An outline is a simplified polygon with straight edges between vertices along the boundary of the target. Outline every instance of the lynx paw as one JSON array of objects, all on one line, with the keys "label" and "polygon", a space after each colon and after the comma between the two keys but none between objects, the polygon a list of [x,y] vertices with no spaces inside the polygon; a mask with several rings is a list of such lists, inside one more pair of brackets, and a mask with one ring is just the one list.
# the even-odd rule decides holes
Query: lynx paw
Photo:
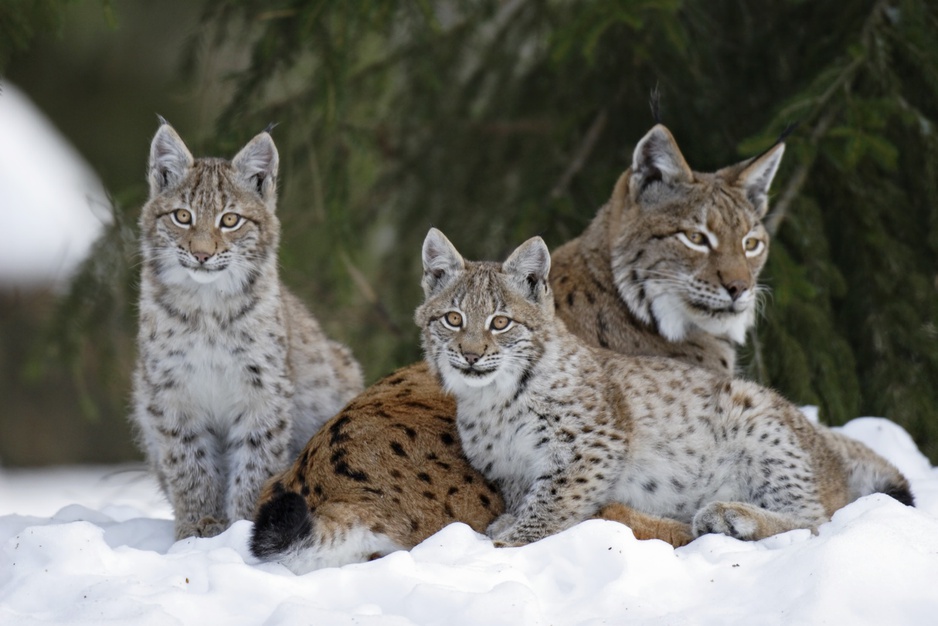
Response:
[{"label": "lynx paw", "polygon": [[720,502],[713,502],[704,507],[695,514],[692,524],[693,531],[696,536],[710,533],[721,534],[743,540],[754,540],[759,526],[745,508],[730,503]]},{"label": "lynx paw", "polygon": [[190,537],[200,537],[207,538],[217,536],[226,530],[228,526],[226,521],[207,516],[196,522],[177,522],[175,530],[176,541]]},{"label": "lynx paw", "polygon": [[515,515],[507,513],[505,513],[496,518],[488,527],[486,533],[487,534],[494,539],[497,539],[504,535],[507,530],[514,525],[517,519]]}]

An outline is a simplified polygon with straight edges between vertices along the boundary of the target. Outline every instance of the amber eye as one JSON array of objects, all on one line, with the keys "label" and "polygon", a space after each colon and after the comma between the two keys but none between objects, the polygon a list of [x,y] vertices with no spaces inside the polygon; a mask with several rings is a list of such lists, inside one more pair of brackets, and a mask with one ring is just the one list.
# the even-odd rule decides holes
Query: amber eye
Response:
[{"label": "amber eye", "polygon": [[243,222],[244,218],[240,215],[236,213],[231,212],[223,214],[220,222],[222,227],[228,229],[232,229],[236,228]]},{"label": "amber eye", "polygon": [[447,325],[453,328],[460,328],[463,323],[463,318],[461,314],[454,311],[450,311],[444,316],[444,320]]},{"label": "amber eye", "polygon": [[749,238],[744,241],[744,247],[745,251],[750,252],[754,252],[758,250],[762,245],[762,241],[756,238]]},{"label": "amber eye", "polygon": [[192,215],[190,211],[185,209],[177,209],[170,215],[175,223],[180,226],[189,226],[192,222]]},{"label": "amber eye", "polygon": [[507,329],[511,322],[511,319],[508,317],[503,315],[499,315],[494,317],[491,321],[490,326],[491,330],[496,331],[501,331]]},{"label": "amber eye", "polygon": [[693,244],[698,245],[707,245],[709,242],[706,235],[704,233],[697,231],[692,231],[690,232],[686,232],[685,235],[689,241]]}]

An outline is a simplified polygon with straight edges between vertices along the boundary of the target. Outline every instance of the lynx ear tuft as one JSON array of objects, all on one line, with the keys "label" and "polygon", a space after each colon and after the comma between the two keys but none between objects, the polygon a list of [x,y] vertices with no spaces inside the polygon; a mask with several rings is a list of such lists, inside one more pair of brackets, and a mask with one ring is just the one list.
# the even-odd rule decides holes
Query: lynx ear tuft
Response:
[{"label": "lynx ear tuft", "polygon": [[160,116],[161,125],[152,139],[148,165],[148,178],[150,189],[150,197],[152,198],[169,189],[176,187],[184,178],[194,162],[192,155],[176,131]]},{"label": "lynx ear tuft", "polygon": [[427,298],[437,293],[452,281],[456,275],[465,269],[465,261],[453,245],[442,232],[435,228],[431,228],[426,236],[422,249],[422,256],[424,272],[421,284]]},{"label": "lynx ear tuft", "polygon": [[671,134],[665,126],[658,124],[647,133],[637,144],[633,154],[632,173],[630,186],[640,193],[654,183],[659,182],[669,185],[677,183],[690,181],[693,175]]},{"label": "lynx ear tuft", "polygon": [[768,212],[768,202],[767,198],[770,185],[779,167],[784,152],[785,144],[779,143],[756,158],[741,171],[737,179],[737,184],[745,189],[747,197],[754,207],[760,220]]},{"label": "lynx ear tuft", "polygon": [[541,302],[542,296],[548,293],[548,278],[551,262],[550,251],[541,237],[533,237],[517,248],[502,265],[503,271],[513,278],[514,282],[524,291],[527,298],[535,302]]},{"label": "lynx ear tuft", "polygon": [[276,180],[279,164],[279,154],[270,134],[265,131],[254,137],[232,160],[232,164],[241,180],[265,200],[270,200],[276,196]]}]

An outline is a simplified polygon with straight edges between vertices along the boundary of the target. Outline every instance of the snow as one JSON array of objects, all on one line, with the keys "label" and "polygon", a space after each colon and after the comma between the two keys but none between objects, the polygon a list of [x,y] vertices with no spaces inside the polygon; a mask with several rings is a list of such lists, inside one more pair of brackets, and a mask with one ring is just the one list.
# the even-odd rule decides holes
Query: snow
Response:
[{"label": "snow", "polygon": [[85,258],[105,225],[111,221],[110,202],[100,181],[88,164],[20,90],[6,80],[0,84],[0,211],[4,226],[0,231],[0,285],[65,284],[77,265]]},{"label": "snow", "polygon": [[626,526],[595,520],[523,548],[499,549],[461,523],[447,527],[409,552],[401,551],[375,561],[296,576],[278,563],[259,563],[246,549],[252,522],[242,520],[218,537],[173,542],[170,510],[147,473],[135,468],[61,468],[37,471],[0,470],[0,622],[4,624],[209,624],[467,625],[584,624],[929,624],[938,613],[938,473],[901,428],[885,419],[861,417],[843,428],[897,465],[909,478],[919,506],[910,509],[883,495],[868,496],[843,508],[815,534],[796,530],[752,544],[710,534],[676,550],[660,541],[636,541]]}]

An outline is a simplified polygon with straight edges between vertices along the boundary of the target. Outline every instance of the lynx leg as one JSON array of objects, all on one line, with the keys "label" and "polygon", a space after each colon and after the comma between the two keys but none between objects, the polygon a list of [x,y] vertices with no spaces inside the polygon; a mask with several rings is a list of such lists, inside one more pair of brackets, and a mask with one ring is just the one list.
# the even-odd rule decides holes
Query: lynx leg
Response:
[{"label": "lynx leg", "polygon": [[[290,429],[286,418],[255,417],[243,413],[239,426],[230,434],[229,473],[227,490],[226,511],[228,518],[232,521],[240,519],[251,519],[259,495],[264,484],[272,474],[284,468],[289,462]],[[280,411],[273,411],[272,415],[285,415],[288,411],[282,407]]]},{"label": "lynx leg", "polygon": [[175,520],[175,539],[180,540],[190,536],[203,537],[212,537],[224,531],[228,524],[223,508],[224,490],[224,479],[215,460],[216,444],[212,436],[206,431],[182,431],[175,428],[157,449],[156,470],[171,502]]},{"label": "lynx leg", "polygon": [[595,518],[616,521],[629,527],[637,539],[641,540],[654,539],[659,539],[668,543],[675,547],[680,547],[688,544],[695,538],[690,525],[673,519],[657,517],[642,513],[620,503],[612,503],[604,507],[596,514]]},{"label": "lynx leg", "polygon": [[818,524],[822,523],[824,519],[810,520],[783,513],[766,510],[751,504],[739,502],[712,502],[697,512],[692,523],[693,531],[696,536],[709,533],[723,534],[743,540],[757,540],[794,529],[805,528],[815,531]]}]

